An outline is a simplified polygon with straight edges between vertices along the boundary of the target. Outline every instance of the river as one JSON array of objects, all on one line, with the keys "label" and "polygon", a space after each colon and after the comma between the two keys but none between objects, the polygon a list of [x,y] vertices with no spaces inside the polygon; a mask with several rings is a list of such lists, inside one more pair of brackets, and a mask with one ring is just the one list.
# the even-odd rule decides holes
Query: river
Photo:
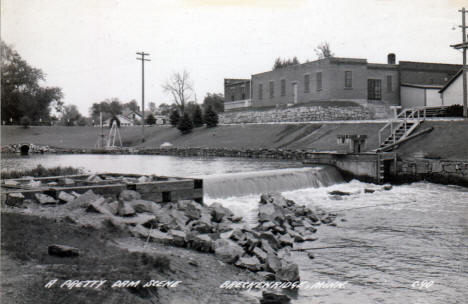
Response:
[{"label": "river", "polygon": [[[381,186],[354,181],[346,183],[333,168],[320,166],[304,168],[297,162],[226,158],[186,158],[167,156],[123,155],[33,155],[25,157],[2,155],[2,170],[14,170],[34,167],[38,164],[49,167],[58,165],[80,167],[93,172],[114,172],[199,177],[204,178],[206,203],[218,201],[244,217],[249,224],[254,224],[259,193],[269,191],[281,191],[283,195],[299,204],[321,208],[338,213],[337,227],[322,225],[316,234],[318,240],[301,246],[319,248],[312,250],[316,259],[310,260],[305,252],[296,251],[291,254],[300,267],[301,280],[310,282],[333,281],[347,282],[344,289],[319,289],[301,290],[294,296],[293,303],[386,303],[466,303],[468,282],[467,266],[468,256],[468,189],[456,186],[439,185],[423,182],[397,186],[385,192]],[[337,200],[328,194],[332,189],[352,193]],[[365,193],[363,189],[374,189],[375,193]]]}]

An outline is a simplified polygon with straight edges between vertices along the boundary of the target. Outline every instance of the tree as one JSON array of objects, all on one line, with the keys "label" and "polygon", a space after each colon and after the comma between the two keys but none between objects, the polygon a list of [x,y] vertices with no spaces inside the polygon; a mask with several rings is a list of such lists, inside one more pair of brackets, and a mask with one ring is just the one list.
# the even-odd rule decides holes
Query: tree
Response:
[{"label": "tree", "polygon": [[274,65],[272,69],[275,70],[287,67],[288,66],[296,65],[300,63],[296,56],[294,56],[293,59],[281,59],[280,57],[276,58]]},{"label": "tree", "polygon": [[23,116],[20,121],[20,123],[24,128],[28,128],[30,126],[31,122],[30,118],[27,116]]},{"label": "tree", "polygon": [[43,87],[40,83],[45,80],[45,74],[39,69],[32,67],[12,48],[2,41],[0,41],[1,57],[1,109],[2,117],[6,120],[12,120],[19,122],[21,117],[28,116],[32,121],[45,120],[49,120],[52,106],[59,107],[63,104],[61,100],[63,96],[62,90],[57,87]]},{"label": "tree", "polygon": [[64,125],[69,126],[77,125],[79,121],[83,118],[81,114],[79,112],[76,106],[77,105],[68,105],[63,107],[61,120]]},{"label": "tree", "polygon": [[322,42],[321,44],[317,45],[317,46],[314,50],[316,54],[318,59],[320,59],[329,58],[334,56],[333,52],[332,52],[328,42]]},{"label": "tree", "polygon": [[157,108],[155,103],[154,102],[150,102],[148,105],[149,111],[154,114],[156,112]]},{"label": "tree", "polygon": [[213,110],[214,109],[210,106],[209,105],[205,112],[205,115],[204,120],[206,124],[206,126],[210,128],[212,127],[216,127],[218,123],[218,114]]},{"label": "tree", "polygon": [[224,112],[224,98],[223,94],[219,94],[215,93],[212,94],[208,92],[204,99],[203,104],[204,109],[207,109],[209,105],[210,106],[218,113]]},{"label": "tree", "polygon": [[173,111],[178,109],[178,107],[174,104],[169,104],[163,103],[159,105],[158,110],[160,115],[169,116],[171,115]]},{"label": "tree", "polygon": [[154,125],[156,123],[156,119],[152,113],[151,113],[147,116],[146,121],[146,123],[149,125]]},{"label": "tree", "polygon": [[130,109],[128,110],[135,112],[139,112],[140,109],[136,100],[132,99],[134,100],[131,100],[130,102],[123,104],[123,106],[122,108]]},{"label": "tree", "polygon": [[175,127],[176,126],[178,125],[180,119],[180,115],[178,110],[173,110],[170,116],[170,121],[171,125]]},{"label": "tree", "polygon": [[191,132],[193,128],[193,125],[192,121],[187,113],[184,113],[182,117],[179,122],[177,127],[181,133],[182,134],[187,134]]},{"label": "tree", "polygon": [[184,70],[182,74],[180,73],[174,73],[170,79],[166,80],[166,83],[162,87],[165,92],[171,94],[174,102],[180,110],[180,114],[183,115],[185,114],[185,107],[188,100],[192,97],[193,89],[193,84],[191,80],[190,81],[190,76],[188,72]]},{"label": "tree", "polygon": [[192,115],[192,118],[193,124],[195,128],[200,127],[204,124],[203,117],[202,118],[202,113],[201,109],[199,105],[196,105],[196,106]]},{"label": "tree", "polygon": [[93,104],[90,109],[90,114],[92,118],[96,121],[99,121],[100,117],[100,113],[102,112],[103,118],[103,120],[113,117],[119,114],[122,114],[123,109],[123,105],[118,98],[111,98],[97,103],[93,103]]}]

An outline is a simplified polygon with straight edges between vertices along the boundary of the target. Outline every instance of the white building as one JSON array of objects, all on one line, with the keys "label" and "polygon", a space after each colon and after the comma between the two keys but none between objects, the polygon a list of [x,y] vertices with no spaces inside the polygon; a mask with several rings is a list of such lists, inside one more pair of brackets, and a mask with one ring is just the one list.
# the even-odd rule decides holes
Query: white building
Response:
[{"label": "white building", "polygon": [[463,104],[463,83],[462,70],[460,70],[443,88],[439,90],[441,97],[442,101],[442,105],[447,106],[458,104],[461,105]]},{"label": "white building", "polygon": [[439,91],[444,87],[441,85],[413,84],[401,84],[400,88],[400,92],[401,104],[402,108],[428,107],[434,107],[442,105],[442,99]]}]

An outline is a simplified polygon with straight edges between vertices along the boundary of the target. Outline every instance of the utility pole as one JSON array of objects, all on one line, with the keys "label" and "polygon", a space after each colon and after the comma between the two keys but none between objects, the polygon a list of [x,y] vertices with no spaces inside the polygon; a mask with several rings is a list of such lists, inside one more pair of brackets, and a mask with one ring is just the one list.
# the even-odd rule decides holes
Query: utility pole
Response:
[{"label": "utility pole", "polygon": [[460,26],[462,29],[462,43],[450,46],[456,49],[462,49],[463,53],[463,64],[462,68],[463,88],[463,117],[468,118],[468,106],[467,77],[467,50],[468,46],[466,30],[468,27],[466,24],[466,15],[467,11],[464,7],[458,11],[462,13],[462,25]]},{"label": "utility pole", "polygon": [[143,51],[141,52],[137,52],[136,54],[142,56],[137,58],[138,61],[139,59],[142,63],[142,142],[145,142],[145,135],[144,131],[145,121],[144,102],[144,62],[147,61],[151,61],[150,59],[146,59],[145,56],[149,56],[150,54]]}]

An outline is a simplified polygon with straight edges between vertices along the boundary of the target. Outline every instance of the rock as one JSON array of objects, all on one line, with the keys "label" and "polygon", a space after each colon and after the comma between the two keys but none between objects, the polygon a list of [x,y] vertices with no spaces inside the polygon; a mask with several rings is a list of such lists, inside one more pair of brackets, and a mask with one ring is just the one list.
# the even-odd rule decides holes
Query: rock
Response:
[{"label": "rock", "polygon": [[217,258],[226,263],[235,263],[244,252],[242,248],[236,244],[227,244],[229,245],[222,246],[215,249],[215,254]]},{"label": "rock", "polygon": [[282,267],[282,263],[281,261],[276,255],[272,254],[268,254],[266,261],[266,263],[267,269],[271,270],[273,273],[277,273]]},{"label": "rock", "polygon": [[172,236],[174,245],[182,247],[185,246],[186,242],[186,232],[185,232],[181,230],[170,230],[169,233]]},{"label": "rock", "polygon": [[234,223],[238,223],[241,222],[243,218],[240,216],[235,216],[230,220]]},{"label": "rock", "polygon": [[37,200],[38,200],[40,204],[44,205],[45,204],[56,204],[57,202],[54,198],[48,195],[40,193],[36,193],[35,196]]},{"label": "rock", "polygon": [[173,220],[173,222],[177,227],[181,229],[185,229],[189,219],[184,213],[176,209],[171,209],[169,213]]},{"label": "rock", "polygon": [[374,189],[370,189],[366,188],[365,190],[364,188],[364,193],[373,193],[376,191]]},{"label": "rock", "polygon": [[93,174],[89,176],[86,180],[86,181],[91,182],[100,182],[104,180],[97,175]]},{"label": "rock", "polygon": [[67,204],[67,208],[88,207],[90,203],[98,199],[101,196],[96,195],[92,190],[89,190],[83,194],[79,195],[75,200],[71,201]]},{"label": "rock", "polygon": [[149,213],[154,213],[158,212],[161,208],[160,205],[155,203],[156,202],[145,200],[139,199],[135,199],[128,202],[128,204],[138,213],[146,212]]},{"label": "rock", "polygon": [[23,194],[19,192],[12,192],[14,193],[9,193],[7,196],[6,202],[5,203],[10,206],[17,207],[21,207],[23,204],[24,198],[25,198]]},{"label": "rock", "polygon": [[297,264],[288,262],[283,262],[281,267],[276,273],[276,279],[280,281],[287,282],[293,282],[300,281],[299,273],[299,269]]},{"label": "rock", "polygon": [[195,249],[202,252],[212,252],[212,240],[208,235],[204,234],[205,235],[187,233],[187,238],[191,248]]},{"label": "rock", "polygon": [[79,250],[76,248],[68,246],[62,245],[50,245],[48,248],[48,254],[51,255],[61,257],[70,257],[79,256]]},{"label": "rock", "polygon": [[276,226],[273,222],[269,221],[264,221],[266,222],[261,223],[261,226],[262,230],[269,230]]},{"label": "rock", "polygon": [[266,252],[260,248],[259,247],[255,247],[252,252],[261,262],[265,262],[268,256],[267,252]]},{"label": "rock", "polygon": [[280,245],[285,246],[292,246],[294,241],[292,237],[288,234],[283,234],[279,239]]},{"label": "rock", "polygon": [[113,215],[117,215],[118,207],[119,204],[118,201],[115,200],[107,204],[107,208]]},{"label": "rock", "polygon": [[42,184],[41,181],[36,181],[31,179],[29,183],[25,185],[32,188],[36,188],[41,187]]},{"label": "rock", "polygon": [[71,185],[75,184],[75,181],[72,179],[68,178],[64,178],[60,181],[65,185]]},{"label": "rock", "polygon": [[261,222],[267,222],[265,221],[276,222],[282,224],[284,221],[284,215],[281,209],[278,207],[272,204],[264,204],[259,206],[258,217],[258,221]]},{"label": "rock", "polygon": [[107,209],[105,205],[107,202],[107,201],[104,197],[100,197],[95,201],[91,202],[87,208],[86,207],[86,212],[93,212],[110,215],[113,215],[110,210]]},{"label": "rock", "polygon": [[233,229],[229,223],[221,222],[223,223],[219,223],[214,227],[216,231],[220,232],[221,233],[227,232],[233,230]]},{"label": "rock", "polygon": [[213,221],[220,223],[223,219],[224,218],[228,219],[233,217],[233,215],[232,211],[227,208],[226,208],[219,203],[215,202],[208,207],[211,212],[211,214]]},{"label": "rock", "polygon": [[382,188],[383,190],[388,191],[392,189],[394,187],[391,185],[384,185]]},{"label": "rock", "polygon": [[193,259],[189,258],[188,264],[189,264],[193,266],[198,267],[199,265],[197,261]]},{"label": "rock", "polygon": [[275,236],[270,232],[261,232],[259,237],[261,238],[259,239],[263,239],[267,241],[268,241],[272,248],[276,250],[279,249],[279,242]]},{"label": "rock", "polygon": [[286,200],[281,194],[277,193],[269,193],[267,194],[262,194],[260,200],[260,204],[266,204],[270,203],[278,207],[285,208],[294,204],[294,202]]},{"label": "rock", "polygon": [[173,238],[168,234],[155,229],[150,229],[146,228],[141,225],[137,225],[134,227],[129,226],[129,229],[132,233],[134,236],[139,237],[145,240],[148,239],[154,242],[162,243],[163,244],[172,244],[173,242]]},{"label": "rock", "polygon": [[245,239],[246,237],[244,233],[239,229],[234,229],[231,234],[229,238],[235,241],[241,241]]},{"label": "rock", "polygon": [[19,182],[15,180],[8,179],[4,181],[4,184],[7,186],[16,186],[20,184]]},{"label": "rock", "polygon": [[59,184],[56,182],[50,182],[46,184],[49,186],[56,186]]},{"label": "rock", "polygon": [[260,270],[260,262],[257,257],[253,256],[254,257],[250,257],[246,256],[247,257],[240,257],[236,263],[234,264],[239,267],[248,269],[252,271],[256,271]]},{"label": "rock", "polygon": [[75,196],[64,191],[60,191],[57,197],[58,197],[59,200],[67,203],[72,201],[75,200]]},{"label": "rock", "polygon": [[352,194],[348,192],[344,192],[339,190],[336,190],[328,192],[329,195],[338,196],[348,196]]},{"label": "rock", "polygon": [[267,240],[262,239],[261,242],[261,246],[263,250],[264,251],[268,254],[275,254],[276,251],[273,248]]},{"label": "rock", "polygon": [[119,195],[119,200],[128,201],[137,200],[141,199],[141,195],[137,191],[131,190],[123,190]]},{"label": "rock", "polygon": [[343,197],[341,196],[335,195],[331,195],[329,198],[332,200],[343,200]]},{"label": "rock", "polygon": [[146,176],[142,176],[140,177],[136,180],[140,183],[144,183],[150,181],[150,180],[151,179]]},{"label": "rock", "polygon": [[142,225],[153,219],[154,219],[154,215],[142,213],[143,214],[136,214],[135,216],[129,217],[118,217],[112,216],[112,220],[120,224],[131,225]]},{"label": "rock", "polygon": [[291,299],[286,295],[283,295],[276,292],[264,291],[263,290],[262,297],[260,300],[260,304],[287,304],[291,303]]},{"label": "rock", "polygon": [[118,206],[117,215],[125,217],[132,216],[136,214],[136,212],[134,208],[129,204],[125,201],[119,201]]},{"label": "rock", "polygon": [[270,281],[274,281],[275,279],[275,274],[271,272],[265,271],[260,271],[256,273],[258,274],[256,275],[259,275],[263,280]]},{"label": "rock", "polygon": [[307,255],[309,259],[314,259],[315,257],[313,253],[312,252],[308,252]]},{"label": "rock", "polygon": [[184,212],[187,217],[192,220],[197,220],[201,218],[201,209],[202,209],[200,205],[197,206],[198,203],[190,201],[191,202],[188,202],[185,208]]},{"label": "rock", "polygon": [[231,245],[232,244],[236,244],[231,241],[227,239],[221,238],[212,242],[212,248],[214,252],[217,248]]}]

